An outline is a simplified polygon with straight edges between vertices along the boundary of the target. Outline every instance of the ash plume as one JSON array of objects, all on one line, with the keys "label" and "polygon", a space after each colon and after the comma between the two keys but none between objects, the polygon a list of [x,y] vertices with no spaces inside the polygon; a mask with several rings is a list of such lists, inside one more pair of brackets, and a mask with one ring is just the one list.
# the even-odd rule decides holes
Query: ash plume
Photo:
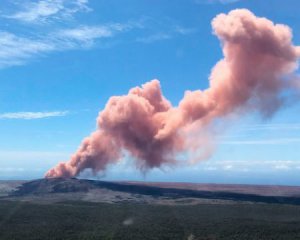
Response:
[{"label": "ash plume", "polygon": [[[127,95],[111,97],[107,103],[104,110],[100,112],[97,121],[97,130],[84,140],[75,154],[66,162],[60,163],[46,173],[46,177],[71,177],[79,175],[84,169],[90,169],[95,173],[105,170],[108,164],[113,164],[122,160],[125,152],[134,158],[138,168],[144,171],[153,168],[176,164],[178,153],[200,149],[207,150],[211,138],[210,129],[216,120],[226,122],[231,115],[240,116],[250,112],[258,113],[264,118],[270,117],[284,105],[289,95],[298,91],[295,73],[300,52],[300,48],[293,45],[291,28],[281,24],[276,24],[265,18],[256,17],[253,13],[245,9],[238,9],[225,14],[220,14],[214,18],[212,22],[213,32],[221,42],[224,58],[213,67],[209,80],[210,86],[207,90],[186,91],[178,106],[174,107],[163,95],[158,80],[153,80],[139,87],[132,88]],[[203,132],[198,141],[191,144],[190,138],[195,139],[195,132]]]}]

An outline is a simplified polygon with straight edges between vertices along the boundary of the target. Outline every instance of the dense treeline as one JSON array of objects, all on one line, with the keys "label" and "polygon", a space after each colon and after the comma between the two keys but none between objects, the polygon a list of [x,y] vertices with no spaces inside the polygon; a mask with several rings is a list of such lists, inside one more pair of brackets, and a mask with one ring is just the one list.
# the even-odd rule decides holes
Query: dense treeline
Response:
[{"label": "dense treeline", "polygon": [[88,203],[84,202],[68,202],[52,204],[32,204],[34,203],[0,201],[0,239],[12,240],[17,239],[115,239],[141,240],[150,239],[195,239],[222,239],[235,240],[250,239],[273,240],[300,239],[300,206],[267,204],[230,204],[224,205],[218,204],[186,206],[168,206],[125,203],[121,204]]}]

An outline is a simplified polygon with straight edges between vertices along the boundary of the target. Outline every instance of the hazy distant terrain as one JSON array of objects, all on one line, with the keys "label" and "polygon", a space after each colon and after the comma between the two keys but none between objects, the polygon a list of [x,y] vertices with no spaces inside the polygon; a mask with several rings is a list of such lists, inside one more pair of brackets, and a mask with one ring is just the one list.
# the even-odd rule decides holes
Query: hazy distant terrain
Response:
[{"label": "hazy distant terrain", "polygon": [[1,195],[0,202],[0,239],[108,239],[126,239],[130,240],[153,239],[164,239],[211,240],[215,239],[230,240],[256,240],[277,239],[281,240],[300,239],[300,208],[299,199],[300,187],[268,186],[238,185],[177,183],[109,182],[73,179],[41,179],[27,182],[0,182]]}]

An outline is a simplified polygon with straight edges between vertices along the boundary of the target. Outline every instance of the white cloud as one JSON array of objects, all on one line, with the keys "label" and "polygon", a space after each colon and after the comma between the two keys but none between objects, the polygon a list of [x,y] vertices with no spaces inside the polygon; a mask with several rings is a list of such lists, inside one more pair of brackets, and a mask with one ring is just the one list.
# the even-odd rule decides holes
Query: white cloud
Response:
[{"label": "white cloud", "polygon": [[278,164],[280,165],[275,165],[273,168],[277,170],[289,170],[290,168],[291,167],[287,164]]},{"label": "white cloud", "polygon": [[226,165],[222,167],[224,168],[222,169],[226,170],[230,170],[234,167],[231,165]]},{"label": "white cloud", "polygon": [[92,44],[94,41],[96,39],[112,37],[118,32],[122,32],[127,30],[133,27],[132,25],[128,24],[106,24],[108,25],[92,26],[80,26],[76,28],[70,29],[65,29],[61,30],[56,34],[56,38],[68,44],[66,45],[73,44]]},{"label": "white cloud", "polygon": [[114,37],[118,32],[122,32],[133,28],[134,26],[130,24],[106,24],[108,25],[88,26],[81,26],[76,28],[62,29],[56,32],[53,32],[43,37],[28,37],[18,36],[12,33],[6,32],[0,32],[0,68],[24,64],[32,58],[56,51],[63,51],[73,49],[78,49],[85,48],[94,44],[96,40],[104,38]]},{"label": "white cloud", "polygon": [[191,28],[187,28],[180,26],[176,26],[174,30],[174,32],[182,35],[185,35],[195,32],[195,29]]},{"label": "white cloud", "polygon": [[[110,46],[111,42],[104,42],[104,39],[113,38],[116,34],[134,29],[145,29],[144,20],[141,19],[137,21],[129,21],[125,24],[117,23],[111,23],[99,25],[87,25],[77,24],[76,27],[66,27],[62,28],[61,25],[41,26],[35,26],[27,25],[25,31],[14,32],[12,31],[0,31],[0,69],[12,66],[23,65],[36,58],[54,52],[89,48],[93,46],[102,38],[101,46],[104,47]],[[12,3],[16,6],[17,11],[1,16],[27,23],[37,24],[41,23],[58,21],[72,16],[79,11],[88,11],[93,10],[88,7],[88,0],[17,0]],[[150,43],[157,41],[169,39],[179,35],[186,35],[195,31],[195,29],[187,28],[174,24],[164,25],[153,28],[156,30],[162,28],[166,29],[148,36],[142,37],[135,39],[137,42]],[[70,26],[70,22],[63,26]],[[31,32],[34,27],[35,32]],[[154,26],[148,27],[149,30]]]},{"label": "white cloud", "polygon": [[54,111],[52,112],[16,112],[4,113],[0,114],[0,119],[23,119],[27,120],[38,119],[54,117],[60,117],[65,116],[70,112],[66,111]]},{"label": "white cloud", "polygon": [[137,42],[148,43],[152,43],[158,41],[167,40],[175,37],[179,35],[187,35],[192,33],[196,30],[195,29],[189,28],[185,28],[181,26],[176,26],[168,30],[167,30],[164,32],[153,33],[153,34],[143,37],[137,38],[136,40]]},{"label": "white cloud", "polygon": [[299,171],[300,167],[300,162],[295,160],[293,161],[284,160],[286,161],[270,160],[239,160],[241,161],[233,160],[222,160],[216,161],[203,162],[195,166],[195,170],[200,171],[202,170],[207,171],[223,171],[246,172],[255,172],[259,171],[261,172],[286,171]]},{"label": "white cloud", "polygon": [[5,67],[15,65],[19,65],[23,64],[24,60],[30,58],[31,56],[54,50],[54,46],[46,42],[40,40],[28,38],[20,37],[8,32],[0,32],[0,67]]},{"label": "white cloud", "polygon": [[108,27],[92,27],[85,26],[74,29],[69,29],[61,31],[60,34],[63,37],[80,41],[87,41],[91,39],[105,37],[111,37],[113,33],[112,34],[112,29],[111,29]]},{"label": "white cloud", "polygon": [[81,11],[87,11],[91,10],[87,5],[89,0],[41,0],[37,1],[22,1],[16,5],[22,8],[18,11],[10,15],[5,15],[6,18],[15,19],[23,22],[32,23],[42,23],[63,18],[70,17],[75,13]]}]

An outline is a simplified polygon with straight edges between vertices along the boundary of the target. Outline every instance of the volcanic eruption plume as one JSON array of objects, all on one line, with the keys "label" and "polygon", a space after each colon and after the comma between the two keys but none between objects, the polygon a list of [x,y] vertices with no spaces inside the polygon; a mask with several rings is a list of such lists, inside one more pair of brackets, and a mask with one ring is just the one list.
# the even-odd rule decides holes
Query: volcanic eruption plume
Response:
[{"label": "volcanic eruption plume", "polygon": [[[46,173],[46,177],[71,177],[76,176],[86,169],[91,169],[94,173],[105,170],[108,164],[113,164],[122,159],[125,152],[134,158],[139,169],[145,170],[170,164],[175,164],[178,153],[188,151],[192,146],[188,143],[189,136],[196,130],[204,131],[212,126],[215,121],[221,121],[227,119],[231,114],[240,115],[246,112],[257,112],[264,117],[269,117],[281,107],[290,93],[296,92],[294,71],[297,67],[297,61],[300,54],[300,49],[292,44],[292,34],[290,28],[284,25],[273,23],[265,18],[259,18],[246,9],[239,9],[215,17],[212,22],[213,31],[221,42],[224,58],[217,63],[212,70],[209,80],[210,86],[207,90],[186,91],[178,106],[174,107],[162,94],[159,81],[153,80],[139,87],[132,88],[127,95],[111,97],[103,110],[99,114],[97,121],[98,128],[89,137],[85,138],[76,153],[66,162],[60,163]],[[204,140],[196,147],[204,150],[207,146]]]}]

